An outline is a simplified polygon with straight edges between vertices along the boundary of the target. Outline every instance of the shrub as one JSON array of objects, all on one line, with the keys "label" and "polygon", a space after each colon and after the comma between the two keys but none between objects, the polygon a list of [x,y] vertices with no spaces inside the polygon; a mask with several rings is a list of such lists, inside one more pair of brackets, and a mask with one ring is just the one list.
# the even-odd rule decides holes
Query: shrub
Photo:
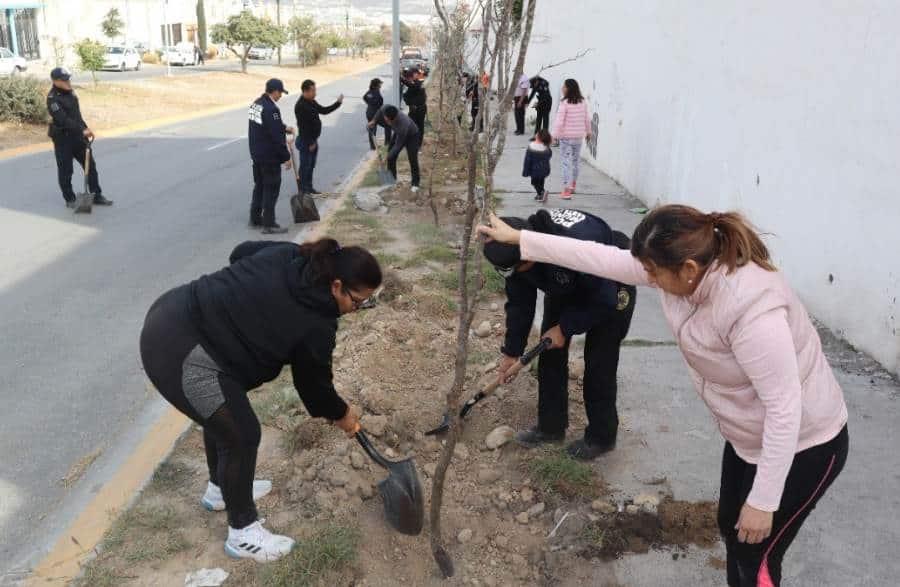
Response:
[{"label": "shrub", "polygon": [[155,51],[148,51],[143,53],[141,57],[143,63],[154,64],[158,64],[160,61],[160,55]]},{"label": "shrub", "polygon": [[5,121],[40,124],[48,122],[48,116],[46,102],[46,96],[47,88],[44,82],[33,76],[14,76],[16,77],[0,78],[0,121]]},{"label": "shrub", "polygon": [[205,53],[205,58],[209,60],[210,59],[214,59],[218,57],[219,53],[218,48],[214,45],[209,45]]},{"label": "shrub", "polygon": [[81,69],[90,72],[92,76],[95,86],[97,83],[96,72],[103,69],[106,51],[106,47],[101,43],[88,39],[84,39],[74,45],[77,56],[78,55]]}]

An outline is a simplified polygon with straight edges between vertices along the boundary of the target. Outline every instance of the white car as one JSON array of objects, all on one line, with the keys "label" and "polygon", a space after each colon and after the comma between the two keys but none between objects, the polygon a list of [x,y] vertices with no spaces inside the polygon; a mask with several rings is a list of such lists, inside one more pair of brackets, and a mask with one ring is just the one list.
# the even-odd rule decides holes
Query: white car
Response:
[{"label": "white car", "polygon": [[189,65],[196,65],[197,61],[195,52],[192,46],[170,46],[165,48],[162,58],[163,62],[167,62],[171,65],[180,65],[184,66]]},{"label": "white car", "polygon": [[119,71],[134,70],[136,71],[141,69],[142,63],[141,57],[137,50],[133,48],[120,46],[108,46],[104,61],[103,70],[115,70]]},{"label": "white car", "polygon": [[27,68],[27,64],[24,59],[13,54],[11,51],[4,47],[0,47],[0,76],[14,76],[23,73]]},{"label": "white car", "polygon": [[260,60],[271,59],[274,52],[274,49],[267,47],[252,47],[248,53],[248,58]]}]

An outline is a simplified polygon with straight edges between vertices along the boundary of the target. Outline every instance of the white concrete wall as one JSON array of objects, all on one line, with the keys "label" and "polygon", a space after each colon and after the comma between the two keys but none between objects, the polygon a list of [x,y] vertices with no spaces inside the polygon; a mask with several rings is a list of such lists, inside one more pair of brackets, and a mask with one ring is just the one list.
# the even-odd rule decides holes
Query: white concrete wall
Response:
[{"label": "white concrete wall", "polygon": [[544,72],[555,88],[567,77],[579,79],[598,118],[598,143],[595,156],[586,149],[586,157],[647,203],[684,202],[708,211],[735,209],[745,212],[762,230],[774,234],[769,240],[778,262],[815,317],[896,373],[900,367],[900,138],[900,3],[895,0],[856,0],[852,2],[809,0],[693,0],[685,3],[666,0],[599,0],[590,2],[539,2],[527,71],[532,74],[542,67],[592,48],[588,57]]}]

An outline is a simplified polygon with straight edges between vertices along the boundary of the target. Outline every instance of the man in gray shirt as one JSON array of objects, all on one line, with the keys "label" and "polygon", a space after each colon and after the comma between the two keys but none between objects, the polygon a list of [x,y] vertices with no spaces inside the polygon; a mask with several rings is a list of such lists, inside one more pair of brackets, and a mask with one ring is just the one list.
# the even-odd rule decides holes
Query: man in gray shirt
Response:
[{"label": "man in gray shirt", "polygon": [[387,160],[388,169],[396,180],[397,176],[396,163],[402,150],[406,149],[411,171],[412,192],[419,192],[420,174],[418,159],[420,144],[420,130],[410,117],[404,113],[399,111],[397,107],[392,105],[384,105],[375,115],[369,123],[370,128],[382,122],[392,127],[392,138]]}]

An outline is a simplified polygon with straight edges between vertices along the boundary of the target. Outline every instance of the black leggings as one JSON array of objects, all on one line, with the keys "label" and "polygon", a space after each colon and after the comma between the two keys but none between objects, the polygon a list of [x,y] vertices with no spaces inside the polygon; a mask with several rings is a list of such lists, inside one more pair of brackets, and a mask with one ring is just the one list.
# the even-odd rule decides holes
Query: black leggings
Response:
[{"label": "black leggings", "polygon": [[[780,585],[784,555],[811,511],[842,470],[847,459],[849,444],[848,432],[846,425],[834,439],[796,454],[786,480],[779,509],[774,513],[772,531],[769,537],[759,544],[739,543],[735,527],[742,507],[751,489],[756,473],[756,466],[746,462],[737,455],[730,443],[726,443],[723,456],[718,523],[727,551],[727,579],[729,587],[754,587],[771,584],[776,586]],[[767,577],[772,583],[763,582]]]},{"label": "black leggings", "polygon": [[539,177],[533,177],[531,180],[531,184],[535,189],[538,196],[542,196],[545,189],[545,178],[543,177],[537,178]]},{"label": "black leggings", "polygon": [[[260,424],[250,404],[245,387],[210,361],[201,364],[193,358],[199,354],[205,355],[186,309],[186,288],[180,287],[165,294],[153,304],[146,317],[140,340],[140,351],[146,373],[161,395],[178,410],[203,427],[204,441],[210,480],[221,488],[227,511],[229,524],[232,528],[239,529],[256,522],[258,516],[252,494],[257,454],[261,436]],[[215,402],[216,394],[222,398]]]}]

